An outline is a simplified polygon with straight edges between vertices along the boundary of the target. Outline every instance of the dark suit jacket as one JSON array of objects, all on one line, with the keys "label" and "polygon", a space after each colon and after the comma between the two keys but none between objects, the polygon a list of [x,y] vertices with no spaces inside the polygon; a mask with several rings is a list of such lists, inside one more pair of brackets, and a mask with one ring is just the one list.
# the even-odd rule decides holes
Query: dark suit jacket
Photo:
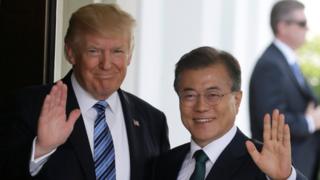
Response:
[{"label": "dark suit jacket", "polygon": [[[165,115],[160,111],[156,109],[149,104],[133,95],[119,89],[118,91],[122,105],[128,138],[130,156],[131,180],[140,180],[144,178],[145,173],[149,171],[149,159],[169,149],[168,133]],[[56,152],[54,152],[38,174],[34,179],[71,180],[95,180],[95,173],[94,164],[82,116],[76,123],[72,132],[66,143],[57,148]],[[27,89],[22,92],[18,98],[17,109],[16,113],[18,121],[18,126],[15,132],[16,134],[12,151],[14,151],[16,162],[11,157],[7,165],[7,172],[10,173],[11,179],[16,176],[16,179],[25,179],[30,178],[29,171],[29,164],[31,147],[32,141],[36,135],[37,126],[37,122],[43,101],[45,95],[49,93],[52,85],[33,87]],[[68,86],[67,115],[72,110],[79,107],[78,103],[71,85],[71,71],[63,80]],[[134,125],[133,120],[139,121],[140,126]]]},{"label": "dark suit jacket", "polygon": [[249,91],[250,114],[252,135],[254,139],[262,140],[263,119],[265,113],[271,113],[274,108],[278,108],[285,116],[286,121],[289,125],[291,133],[293,161],[295,167],[302,171],[307,177],[311,179],[317,160],[317,151],[319,138],[317,134],[309,134],[308,127],[304,114],[308,103],[312,101],[317,103],[317,101],[309,86],[310,85],[300,86],[284,56],[278,48],[272,43],[266,50],[260,58],[257,63],[252,74]]},{"label": "dark suit jacket", "polygon": [[[264,173],[256,166],[254,162],[249,155],[245,146],[245,141],[249,139],[238,128],[236,135],[223,151],[216,161],[205,180],[265,180],[267,179]],[[153,167],[153,180],[175,180],[177,179],[183,162],[187,154],[190,150],[190,143],[186,143],[173,149],[168,152],[161,155],[155,161]],[[298,174],[297,179],[302,180],[306,179],[301,173],[297,172]],[[261,148],[261,143],[254,141],[254,142],[259,149]]]}]

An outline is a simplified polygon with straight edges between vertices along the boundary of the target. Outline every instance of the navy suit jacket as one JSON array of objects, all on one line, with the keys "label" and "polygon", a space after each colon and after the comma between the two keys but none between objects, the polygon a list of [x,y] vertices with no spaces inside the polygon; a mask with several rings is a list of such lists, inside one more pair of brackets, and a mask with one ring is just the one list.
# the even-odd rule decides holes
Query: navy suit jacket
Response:
[{"label": "navy suit jacket", "polygon": [[294,166],[311,179],[317,162],[317,153],[319,137],[317,133],[311,134],[309,132],[307,123],[304,115],[309,102],[313,102],[317,103],[317,99],[315,97],[308,84],[301,86],[296,79],[285,57],[277,47],[273,44],[271,44],[262,55],[258,61],[253,71],[250,82],[249,93],[250,114],[252,137],[262,141],[263,118],[265,113],[272,113],[272,110],[276,108],[280,110],[285,116],[286,123],[288,123],[290,128],[293,160]]},{"label": "navy suit jacket", "polygon": [[[206,180],[265,180],[267,179],[264,173],[256,166],[254,162],[249,155],[245,146],[245,141],[249,139],[238,128],[236,135],[223,151],[214,164],[206,178]],[[168,152],[163,154],[154,161],[152,177],[153,180],[175,180],[177,179],[183,162],[187,154],[190,150],[190,143],[186,143],[173,149]],[[306,179],[301,173],[297,172],[298,173],[297,180],[304,180]],[[258,148],[261,148],[261,143],[254,141],[254,142]]]},{"label": "navy suit jacket", "polygon": [[[145,174],[150,171],[149,160],[152,158],[169,149],[168,130],[165,115],[160,111],[153,107],[149,104],[133,95],[119,89],[118,91],[122,105],[128,138],[130,156],[131,180],[139,180],[144,179]],[[94,163],[82,116],[78,119],[71,134],[67,141],[56,150],[45,164],[39,173],[34,179],[58,180],[96,180],[95,174]],[[18,98],[17,109],[16,113],[18,122],[16,128],[14,142],[11,149],[14,154],[16,161],[10,158],[6,167],[7,175],[8,179],[26,179],[31,178],[29,171],[29,164],[31,147],[32,141],[36,135],[37,129],[37,122],[41,108],[45,95],[49,93],[52,85],[46,85],[48,86],[32,87],[23,91]],[[67,109],[67,115],[72,110],[79,107],[78,103],[71,84],[71,72],[62,80],[68,86]],[[134,121],[139,121],[138,127]]]}]

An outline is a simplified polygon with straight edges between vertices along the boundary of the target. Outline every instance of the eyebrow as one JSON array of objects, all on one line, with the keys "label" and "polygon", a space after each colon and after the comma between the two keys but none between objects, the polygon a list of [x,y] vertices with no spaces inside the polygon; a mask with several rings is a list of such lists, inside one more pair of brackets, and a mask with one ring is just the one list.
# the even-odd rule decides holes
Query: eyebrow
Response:
[{"label": "eyebrow", "polygon": [[[216,86],[212,86],[214,87],[210,87],[204,90],[207,91],[211,91],[216,90],[220,91],[222,89]],[[192,88],[187,87],[187,88],[182,89],[182,92],[189,91],[196,91]]]},{"label": "eyebrow", "polygon": [[192,88],[186,88],[182,89],[182,92],[187,91],[196,91]]},{"label": "eyebrow", "polygon": [[220,90],[222,89],[216,86],[213,87],[210,87],[206,89],[207,91],[214,90]]}]

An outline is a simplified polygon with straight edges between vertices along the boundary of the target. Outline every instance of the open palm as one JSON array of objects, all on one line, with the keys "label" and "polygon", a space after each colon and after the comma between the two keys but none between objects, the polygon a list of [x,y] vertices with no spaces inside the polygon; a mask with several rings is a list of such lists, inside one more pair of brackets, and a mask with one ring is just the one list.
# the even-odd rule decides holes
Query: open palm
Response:
[{"label": "open palm", "polygon": [[251,141],[246,142],[247,149],[252,158],[258,167],[268,176],[274,180],[279,179],[286,179],[290,176],[291,172],[291,156],[290,133],[289,128],[287,124],[285,124],[284,120],[285,118],[283,114],[280,114],[278,110],[274,110],[272,114],[272,121],[269,114],[266,114],[264,118],[263,145],[261,152],[259,152]]},{"label": "open palm", "polygon": [[80,114],[80,110],[78,109],[72,111],[67,120],[66,110],[67,90],[67,86],[60,81],[58,81],[52,88],[50,92],[46,97],[43,104],[38,123],[38,128],[37,135],[35,156],[36,158],[43,155],[48,153],[56,148],[65,142],[70,135],[73,129],[73,127]]}]

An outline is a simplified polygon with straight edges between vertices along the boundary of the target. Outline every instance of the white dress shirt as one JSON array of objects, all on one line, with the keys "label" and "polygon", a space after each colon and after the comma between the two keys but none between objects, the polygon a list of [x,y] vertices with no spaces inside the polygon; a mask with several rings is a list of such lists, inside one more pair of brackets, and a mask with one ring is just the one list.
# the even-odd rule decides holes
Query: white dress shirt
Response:
[{"label": "white dress shirt", "polygon": [[[276,38],[274,41],[274,45],[278,48],[285,57],[285,58],[290,66],[296,63],[297,63],[297,59],[298,59],[293,49],[280,40]],[[316,129],[314,121],[311,115],[305,115],[305,119],[306,119],[308,125],[308,129],[310,133],[316,132],[315,131]]]},{"label": "white dress shirt", "polygon": [[[115,157],[116,179],[125,180],[130,180],[130,161],[129,148],[126,127],[124,118],[123,111],[120,99],[118,92],[114,92],[106,101],[109,103],[106,109],[106,120],[110,130],[112,136],[114,147],[115,153]],[[94,157],[94,122],[97,116],[97,111],[92,107],[99,101],[95,99],[81,87],[72,73],[71,80],[72,86],[74,90],[80,109],[82,115],[88,138],[91,151]],[[34,159],[34,142],[33,144],[30,165],[30,172],[33,176],[37,174],[41,169],[50,156],[55,150],[41,157]]]},{"label": "white dress shirt", "polygon": [[[202,149],[205,152],[209,159],[206,163],[206,171],[205,176],[206,178],[211,169],[218,158],[227,146],[232,140],[236,134],[237,130],[236,126],[233,126],[226,134],[202,148],[198,145],[192,140],[191,140],[189,153],[187,154],[185,158],[179,173],[177,180],[183,180],[190,179],[191,176],[195,168],[195,164],[196,162],[194,158],[193,159],[193,154],[198,150]],[[292,172],[288,180],[295,180],[296,178],[296,172],[294,168],[292,168]],[[271,178],[266,177],[269,179]]]}]

